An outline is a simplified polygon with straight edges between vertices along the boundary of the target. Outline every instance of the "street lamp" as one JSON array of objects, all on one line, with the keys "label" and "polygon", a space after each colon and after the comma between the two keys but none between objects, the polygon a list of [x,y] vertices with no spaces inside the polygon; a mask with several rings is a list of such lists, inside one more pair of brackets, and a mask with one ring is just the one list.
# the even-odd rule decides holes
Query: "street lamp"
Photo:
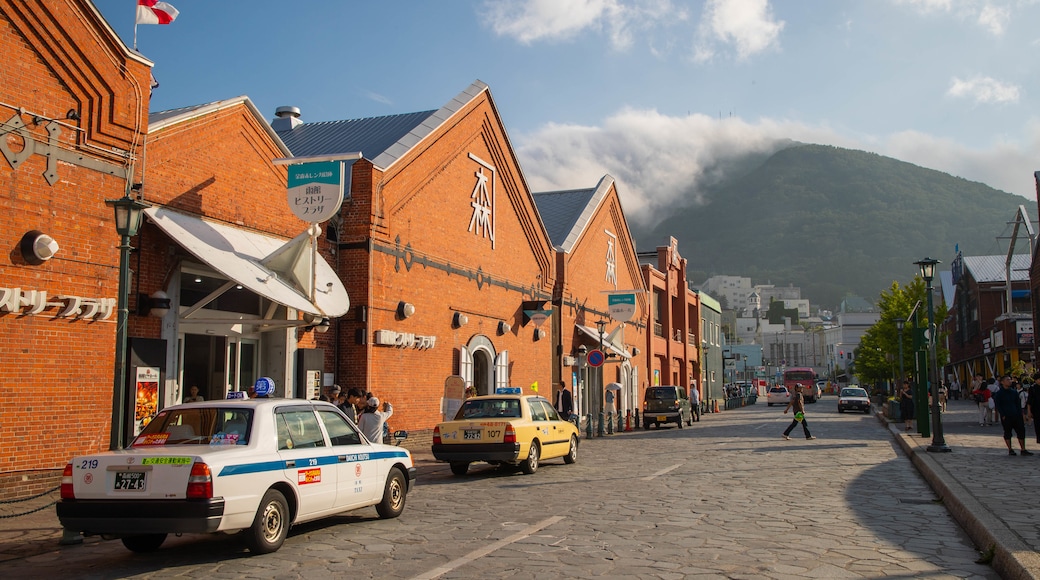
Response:
[{"label": "street lamp", "polygon": [[130,197],[128,190],[122,199],[106,200],[105,204],[114,208],[116,229],[121,237],[119,278],[118,283],[115,368],[110,439],[110,450],[123,449],[127,419],[126,408],[126,372],[128,305],[128,297],[130,282],[129,265],[130,253],[133,248],[130,244],[130,238],[138,233],[143,217],[143,210],[150,205]]},{"label": "street lamp", "polygon": [[[598,410],[597,436],[601,437],[605,435],[604,426],[604,418],[603,375],[603,364],[598,369],[599,380],[596,395],[596,401],[595,406]],[[606,320],[598,320],[597,325],[599,340],[599,350],[605,361],[605,353],[603,348]]]},{"label": "street lamp", "polygon": [[901,388],[904,377],[904,366],[903,343],[903,332],[906,321],[904,318],[895,318],[894,323],[895,321],[898,333],[899,355],[899,376],[896,388]]},{"label": "street lamp", "polygon": [[929,258],[925,258],[915,263],[920,269],[922,277],[926,284],[928,321],[929,370],[928,375],[932,400],[931,410],[932,416],[932,432],[933,436],[932,443],[927,448],[927,452],[949,452],[953,450],[945,443],[942,428],[942,421],[939,410],[939,396],[937,375],[936,332],[934,321],[934,315],[932,291],[932,282],[936,265],[940,261]]}]

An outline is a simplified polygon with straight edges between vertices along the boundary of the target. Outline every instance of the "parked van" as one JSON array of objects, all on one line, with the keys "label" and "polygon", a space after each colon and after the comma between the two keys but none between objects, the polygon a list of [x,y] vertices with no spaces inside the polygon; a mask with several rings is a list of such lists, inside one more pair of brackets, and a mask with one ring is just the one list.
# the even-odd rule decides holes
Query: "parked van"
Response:
[{"label": "parked van", "polygon": [[685,387],[679,386],[653,386],[647,388],[644,394],[643,409],[643,429],[649,429],[651,424],[659,427],[663,423],[675,422],[681,430],[683,424],[692,425],[693,417],[691,403]]}]

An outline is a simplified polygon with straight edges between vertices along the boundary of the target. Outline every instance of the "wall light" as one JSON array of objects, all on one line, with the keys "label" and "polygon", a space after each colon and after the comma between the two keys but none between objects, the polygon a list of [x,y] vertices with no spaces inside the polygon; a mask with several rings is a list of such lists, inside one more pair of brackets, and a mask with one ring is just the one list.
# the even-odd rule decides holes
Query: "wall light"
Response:
[{"label": "wall light", "polygon": [[24,234],[20,242],[20,252],[24,260],[31,265],[40,265],[54,256],[59,249],[59,245],[52,237],[37,230],[33,230]]},{"label": "wall light", "polygon": [[406,319],[414,315],[415,311],[415,306],[412,304],[404,301],[400,301],[397,307],[397,313],[400,318]]},{"label": "wall light", "polygon": [[137,314],[143,316],[147,315],[152,317],[161,318],[165,317],[171,309],[171,300],[165,292],[160,290],[148,295],[138,293],[137,310]]},{"label": "wall light", "polygon": [[314,330],[319,333],[326,333],[329,329],[331,325],[331,322],[329,318],[322,318],[320,322],[316,326],[315,324]]},{"label": "wall light", "polygon": [[498,334],[503,335],[509,333],[511,330],[511,325],[504,321],[500,321],[498,325]]},{"label": "wall light", "polygon": [[534,333],[534,338],[536,341],[544,339],[546,335],[547,334],[545,330],[540,328],[537,328]]},{"label": "wall light", "polygon": [[459,312],[454,312],[452,319],[452,326],[455,328],[460,328],[464,326],[468,323],[468,317],[466,314]]}]

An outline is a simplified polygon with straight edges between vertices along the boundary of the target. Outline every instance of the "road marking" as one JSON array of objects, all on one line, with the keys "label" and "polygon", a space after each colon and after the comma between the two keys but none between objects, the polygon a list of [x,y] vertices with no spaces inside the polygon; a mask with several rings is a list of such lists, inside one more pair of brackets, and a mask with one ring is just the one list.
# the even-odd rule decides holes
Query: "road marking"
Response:
[{"label": "road marking", "polygon": [[683,464],[677,464],[659,471],[649,476],[641,478],[642,481],[649,481],[661,475],[663,475],[671,471],[676,469]]},{"label": "road marking", "polygon": [[561,516],[554,516],[532,525],[515,534],[472,552],[462,557],[413,578],[413,580],[431,580],[439,577],[461,566],[474,561],[512,543],[519,541],[565,518]]}]

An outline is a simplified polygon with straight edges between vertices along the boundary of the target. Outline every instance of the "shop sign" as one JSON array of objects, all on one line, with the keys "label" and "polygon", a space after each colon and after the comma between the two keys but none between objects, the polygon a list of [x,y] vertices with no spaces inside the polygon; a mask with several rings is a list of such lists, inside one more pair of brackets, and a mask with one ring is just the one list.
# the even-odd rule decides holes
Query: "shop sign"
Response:
[{"label": "shop sign", "polygon": [[636,297],[635,293],[618,293],[608,295],[608,309],[610,317],[614,320],[620,322],[627,322],[634,316],[636,309]]},{"label": "shop sign", "polygon": [[1016,330],[1018,345],[1032,345],[1034,341],[1033,334],[1033,324],[1032,320],[1018,320],[1016,323]]},{"label": "shop sign", "polygon": [[341,207],[344,197],[344,177],[343,161],[324,161],[322,162],[303,163],[288,166],[288,203],[293,213],[302,220],[313,223],[324,222],[336,215]]},{"label": "shop sign", "polygon": [[411,333],[403,333],[390,330],[376,330],[374,336],[374,344],[380,346],[389,346],[399,348],[410,348],[423,350],[433,348],[436,343],[436,336],[428,336],[418,335]]},{"label": "shop sign", "polygon": [[48,301],[48,292],[38,290],[24,290],[20,288],[0,288],[0,312],[9,312],[26,315],[36,315],[44,313],[48,309],[55,309],[54,318],[63,318],[104,320],[110,318],[116,307],[116,298],[93,298],[65,295],[56,295],[56,300]]}]

